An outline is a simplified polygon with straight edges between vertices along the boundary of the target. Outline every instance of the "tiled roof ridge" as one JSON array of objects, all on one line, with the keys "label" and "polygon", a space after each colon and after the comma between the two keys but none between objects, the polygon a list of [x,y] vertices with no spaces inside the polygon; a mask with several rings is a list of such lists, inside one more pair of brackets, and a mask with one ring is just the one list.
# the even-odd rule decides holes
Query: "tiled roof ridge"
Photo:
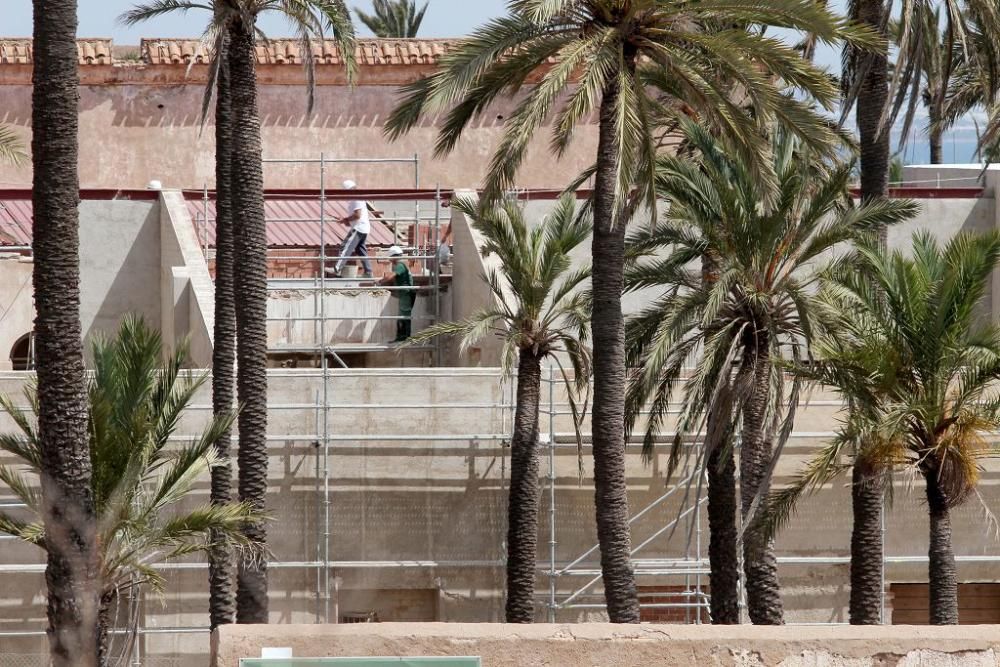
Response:
[{"label": "tiled roof ridge", "polygon": [[[394,38],[358,38],[355,53],[359,65],[425,65],[434,64],[458,40],[454,39],[422,38],[404,39]],[[144,62],[152,65],[177,64],[189,64],[193,58],[197,62],[206,62],[207,54],[200,39],[169,38],[161,39],[147,38],[140,41],[140,53]],[[278,38],[259,43],[256,48],[258,64],[301,64],[305,61],[301,54],[301,40],[293,38]],[[312,51],[316,63],[338,65],[343,63],[339,47],[334,40],[327,39],[322,41],[314,40]]]},{"label": "tiled roof ridge", "polygon": [[[113,48],[113,41],[109,38],[77,38],[78,57],[80,65],[110,65],[114,63]],[[33,40],[29,37],[24,38],[8,37],[0,37],[0,64],[29,65],[33,62]]]},{"label": "tiled roof ridge", "polygon": [[[434,65],[460,38],[358,38],[355,57],[360,66],[409,65]],[[207,62],[207,54],[200,39],[172,38],[143,38],[139,47],[139,65],[186,65],[192,63]],[[275,38],[257,45],[257,60],[260,65],[302,64],[301,41],[293,38]],[[106,38],[79,38],[77,42],[80,65],[116,65],[113,40]],[[0,65],[30,65],[33,61],[32,38],[0,38]],[[313,42],[313,56],[317,64],[339,65],[344,62],[336,42],[328,39]]]}]

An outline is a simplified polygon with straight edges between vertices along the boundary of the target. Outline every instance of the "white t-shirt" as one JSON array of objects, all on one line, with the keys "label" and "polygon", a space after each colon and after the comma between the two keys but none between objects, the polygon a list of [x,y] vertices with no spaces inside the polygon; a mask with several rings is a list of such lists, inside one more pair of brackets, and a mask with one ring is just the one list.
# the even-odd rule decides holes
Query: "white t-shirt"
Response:
[{"label": "white t-shirt", "polygon": [[364,234],[370,234],[370,223],[367,202],[358,200],[351,200],[348,205],[348,213],[353,215],[356,211],[360,211],[359,217],[352,222],[352,229]]}]

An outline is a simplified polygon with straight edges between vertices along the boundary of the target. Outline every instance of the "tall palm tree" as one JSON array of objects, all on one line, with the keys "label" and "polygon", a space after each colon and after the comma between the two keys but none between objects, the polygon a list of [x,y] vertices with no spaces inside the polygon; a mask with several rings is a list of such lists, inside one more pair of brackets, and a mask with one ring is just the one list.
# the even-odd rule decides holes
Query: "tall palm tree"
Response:
[{"label": "tall palm tree", "polygon": [[980,136],[979,153],[990,159],[995,155],[997,138],[1000,134],[1000,120],[996,112],[996,101],[1000,86],[1000,49],[994,34],[973,23],[969,30],[968,44],[961,48],[956,46],[953,57],[955,62],[953,73],[949,85],[942,115],[942,130],[949,128],[962,117],[976,109],[984,109],[989,115],[987,126]]},{"label": "tall palm tree", "polygon": [[[836,97],[829,81],[780,40],[741,28],[715,29],[720,25],[751,23],[808,31],[827,43],[854,32],[813,0],[720,3],[671,0],[509,0],[507,15],[487,23],[442,58],[438,72],[405,88],[403,101],[389,117],[385,131],[391,139],[402,136],[426,115],[447,110],[435,150],[439,156],[452,150],[466,128],[499,97],[517,94],[531,74],[544,68],[541,80],[525,96],[505,122],[505,131],[488,169],[485,194],[492,198],[511,188],[532,137],[543,125],[552,124],[551,148],[558,156],[568,148],[577,125],[596,112],[598,119],[598,146],[594,169],[593,287],[594,407],[592,423],[595,470],[595,505],[605,593],[610,620],[617,622],[639,622],[639,608],[631,562],[625,472],[624,405],[625,378],[624,321],[621,305],[626,222],[636,201],[655,208],[654,170],[657,147],[653,123],[663,110],[639,73],[641,60],[658,67],[663,84],[687,103],[676,107],[676,113],[693,113],[728,132],[737,150],[763,167],[767,162],[762,130],[777,114],[802,107],[792,96],[777,94],[776,77],[828,105]],[[747,107],[730,100],[733,81],[740,82],[752,103]],[[775,185],[762,167],[762,185]],[[830,136],[819,131],[819,141]]]},{"label": "tall palm tree", "polygon": [[897,251],[887,255],[870,243],[861,246],[845,270],[835,271],[825,295],[837,326],[822,345],[820,362],[803,371],[812,378],[836,388],[847,398],[852,412],[842,433],[816,458],[795,484],[772,501],[781,520],[788,517],[797,497],[839,474],[844,468],[840,453],[846,445],[855,448],[854,460],[883,475],[906,467],[916,470],[924,478],[930,526],[929,543],[930,620],[934,624],[958,623],[957,579],[951,539],[950,510],[973,495],[979,478],[979,459],[995,452],[986,442],[986,436],[1000,428],[1000,406],[995,399],[995,384],[1000,375],[1000,328],[991,323],[982,323],[975,309],[983,299],[1000,256],[1000,233],[960,234],[941,249],[928,233],[914,234],[912,258]]},{"label": "tall palm tree", "polygon": [[34,0],[32,131],[33,187],[33,280],[36,314],[34,326],[38,381],[38,431],[42,494],[42,516],[51,545],[47,551],[48,627],[51,659],[55,667],[96,664],[96,636],[99,589],[94,584],[96,573],[96,542],[87,423],[87,397],[80,312],[78,132],[78,55],[76,42],[77,12],[75,0]]},{"label": "tall palm tree", "polygon": [[[182,366],[187,354],[186,343],[178,347],[160,372],[164,352],[159,334],[135,316],[125,317],[114,340],[97,340],[92,347],[96,373],[89,384],[89,448],[93,466],[90,489],[94,499],[98,541],[96,581],[100,595],[98,652],[101,666],[113,661],[109,638],[116,602],[145,588],[161,593],[167,582],[155,566],[190,554],[209,551],[217,539],[251,550],[257,547],[241,536],[242,523],[257,518],[247,505],[231,504],[178,509],[199,478],[220,462],[213,445],[219,433],[228,429],[235,413],[214,419],[197,440],[176,450],[168,445],[179,419],[206,378],[182,379]],[[43,523],[44,512],[30,478],[42,474],[40,441],[32,423],[37,414],[23,413],[9,397],[0,397],[0,403],[16,424],[20,432],[0,435],[0,449],[16,458],[23,470],[10,465],[0,465],[0,479],[34,516],[29,520],[4,512],[0,513],[0,530],[48,551],[51,547],[50,532]],[[123,627],[129,638],[120,654],[128,655],[136,627]],[[29,406],[37,407],[35,390],[25,390]]]},{"label": "tall palm tree", "polygon": [[[700,126],[686,120],[681,125],[682,135],[699,153],[698,163],[669,156],[659,158],[658,189],[671,204],[668,212],[650,233],[638,236],[632,248],[638,259],[625,275],[628,289],[660,291],[659,296],[628,323],[628,362],[634,368],[626,404],[633,419],[649,404],[643,449],[649,454],[685,368],[694,362],[694,372],[684,385],[676,436],[673,441],[672,464],[681,456],[683,439],[699,433],[707,413],[716,418],[697,461],[700,466],[717,466],[716,473],[724,476],[732,455],[730,433],[741,427],[740,478],[743,554],[749,614],[755,624],[777,624],[783,621],[773,548],[756,509],[768,489],[774,464],[789,434],[799,393],[797,380],[786,388],[780,359],[807,357],[819,310],[813,292],[818,276],[817,261],[839,244],[862,238],[880,226],[905,218],[914,208],[900,201],[853,207],[846,191],[852,165],[831,165],[817,159],[785,132],[774,133],[774,171],[779,179],[778,204],[767,209],[760,204],[757,173]],[[709,517],[723,532],[712,574],[723,582],[722,618],[731,623],[736,546],[729,535],[731,518],[720,514]],[[703,269],[692,270],[689,263],[702,257]],[[706,262],[714,274],[708,281],[703,274]],[[717,423],[725,415],[730,423]]]},{"label": "tall palm tree", "polygon": [[[232,140],[228,61],[225,55],[229,33],[221,30],[214,44],[209,77],[203,102],[202,123],[207,120],[208,104],[215,97],[216,191],[216,208],[215,231],[216,243],[212,380],[214,417],[221,418],[232,410],[234,398],[234,371],[236,340],[234,274],[234,248],[232,220],[231,169]],[[216,546],[209,556],[209,607],[211,627],[232,623],[236,612],[232,560],[224,541],[215,540]],[[215,446],[221,462],[211,470],[211,500],[218,505],[226,505],[232,500],[231,429],[227,429],[220,436]],[[126,25],[134,25],[171,10],[170,6],[136,6],[120,18]],[[221,5],[212,9],[219,12]],[[185,10],[189,7],[176,7]]]},{"label": "tall palm tree", "polygon": [[590,277],[589,267],[572,268],[570,254],[590,236],[590,219],[576,212],[576,196],[564,195],[555,208],[539,225],[531,228],[516,202],[480,203],[460,198],[451,205],[466,215],[485,240],[481,251],[499,258],[499,269],[491,268],[484,278],[492,290],[495,303],[465,320],[438,324],[418,333],[412,340],[419,343],[441,335],[460,336],[463,349],[487,335],[502,335],[504,342],[504,368],[510,371],[517,363],[517,394],[511,450],[511,471],[508,506],[506,621],[513,623],[533,623],[539,504],[538,418],[543,360],[559,364],[558,355],[568,355],[577,383],[571,394],[589,379],[590,355],[587,345],[588,300],[579,290]]},{"label": "tall palm tree", "polygon": [[[931,28],[936,34],[939,28],[928,21],[921,8],[939,4],[946,9],[947,30],[957,44],[969,45],[977,23],[988,34],[1000,34],[1000,15],[994,3],[983,0],[904,0],[900,12],[895,64],[890,78],[887,53],[883,51],[862,52],[848,44],[844,51],[842,119],[846,119],[856,102],[856,118],[860,141],[860,187],[862,201],[888,197],[890,158],[890,130],[901,111],[905,109],[902,137],[905,142],[919,101],[920,81],[925,69],[926,41],[933,38],[925,33]],[[865,479],[863,467],[855,467],[853,472],[852,497],[856,519],[867,518],[870,524],[862,526],[856,522],[852,546],[851,581],[850,620],[851,624],[876,624],[880,622],[881,596],[881,573],[883,548],[876,518],[881,514],[882,490],[878,488],[878,479]],[[887,39],[894,0],[850,0],[848,15]],[[880,230],[883,247],[887,245],[887,231]]]},{"label": "tall palm tree", "polygon": [[[213,44],[213,76],[222,71],[222,55],[226,60],[230,108],[230,189],[234,256],[239,258],[233,269],[237,342],[237,397],[242,407],[238,421],[239,439],[239,498],[263,513],[267,488],[267,345],[266,322],[267,276],[260,118],[257,101],[256,59],[257,19],[262,13],[273,12],[288,18],[300,40],[309,81],[307,106],[311,113],[313,102],[314,65],[312,41],[330,32],[339,45],[351,81],[355,71],[353,26],[344,0],[215,0],[212,5],[184,0],[153,0],[133,8],[122,17],[129,24],[177,11],[206,8],[213,13],[205,38]],[[236,618],[239,623],[267,623],[267,563],[260,559],[239,564]],[[246,529],[248,539],[258,542],[267,541],[263,523],[249,522]]]},{"label": "tall palm tree", "polygon": [[919,9],[925,25],[922,30],[924,37],[923,46],[926,52],[923,57],[923,89],[921,93],[922,102],[928,114],[927,132],[929,144],[931,164],[940,164],[943,160],[943,121],[948,88],[956,67],[954,32],[946,28],[943,32],[940,27],[941,17],[940,8],[926,5]]},{"label": "tall palm tree", "polygon": [[[228,40],[223,39],[221,46],[224,55],[218,57],[215,116],[216,166],[216,210],[215,303],[212,372],[213,414],[217,420],[233,408],[234,397],[234,370],[236,346],[236,325],[234,275],[235,253],[233,231],[232,168],[232,114],[228,62],[225,51]],[[233,622],[236,610],[231,556],[224,541],[213,536],[214,549],[209,553],[210,628]],[[211,502],[219,506],[226,506],[232,499],[231,441],[232,429],[226,428],[214,444],[220,463],[211,469]]]},{"label": "tall palm tree", "polygon": [[374,0],[372,15],[359,9],[354,10],[359,18],[378,38],[412,38],[416,37],[429,3],[427,1],[418,11],[415,0]]}]

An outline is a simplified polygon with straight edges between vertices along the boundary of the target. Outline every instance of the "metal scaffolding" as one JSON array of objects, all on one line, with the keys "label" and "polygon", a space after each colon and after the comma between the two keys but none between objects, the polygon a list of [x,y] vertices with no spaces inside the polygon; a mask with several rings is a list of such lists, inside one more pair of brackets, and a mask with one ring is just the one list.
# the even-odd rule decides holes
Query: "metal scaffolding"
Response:
[{"label": "metal scaffolding", "polygon": [[[301,377],[320,382],[313,401],[269,403],[268,412],[273,415],[288,411],[313,417],[313,425],[303,420],[302,432],[267,436],[271,446],[292,443],[297,450],[314,452],[317,541],[311,559],[270,561],[269,569],[315,571],[315,622],[337,623],[338,573],[350,571],[463,569],[468,570],[501,570],[505,558],[345,560],[333,558],[332,535],[334,456],[330,449],[335,445],[364,449],[369,443],[485,443],[491,446],[490,456],[500,457],[499,488],[503,495],[508,471],[508,445],[513,429],[515,381],[494,369],[433,370],[406,369],[405,377],[482,377],[502,383],[501,402],[466,401],[381,403],[373,401],[338,401],[330,393],[333,380],[364,375],[403,376],[399,370],[350,370],[328,338],[328,325],[345,317],[327,310],[324,294],[377,289],[326,277],[326,267],[332,259],[327,253],[327,200],[365,197],[326,189],[327,169],[334,164],[413,164],[415,185],[419,188],[419,162],[416,157],[384,160],[331,159],[321,154],[317,160],[264,160],[271,165],[316,165],[319,170],[319,219],[320,241],[318,256],[301,257],[319,262],[315,279],[272,279],[268,288],[275,291],[293,289],[313,294],[316,315],[291,319],[313,323],[317,341],[294,348],[319,359],[318,369],[299,373]],[[629,525],[656,518],[659,523],[631,551],[637,579],[646,582],[678,582],[639,601],[642,608],[678,610],[689,623],[702,623],[709,619],[708,563],[703,512],[708,501],[705,497],[685,498],[688,487],[698,485],[701,469],[684,470],[675,483],[633,513]],[[561,380],[555,367],[549,367],[539,419],[548,419],[541,439],[548,467],[542,491],[548,506],[548,550],[540,550],[537,566],[539,606],[550,623],[575,613],[604,609],[597,543],[573,555],[559,554],[560,523],[565,520],[558,510],[557,456],[577,451],[576,435],[559,428],[573,414],[569,404],[559,395]],[[497,411],[502,429],[483,428],[471,420],[466,432],[430,433],[405,429],[395,433],[332,432],[330,422],[335,411],[399,410],[407,409],[479,414],[486,410]],[[393,239],[400,239],[399,226],[428,223],[432,232],[427,244],[415,243],[408,258],[424,262],[435,302],[426,320],[436,322],[442,316],[440,268],[434,251],[440,239],[442,197],[439,189],[432,194],[434,214],[421,215],[419,198],[415,199],[413,218],[393,214]],[[142,613],[139,618],[139,636],[208,633],[207,628],[150,626]],[[849,563],[848,556],[814,557],[778,556],[779,565],[828,565]],[[0,573],[43,573],[43,563],[0,564]],[[925,563],[927,556],[884,556],[882,564]],[[163,571],[206,570],[205,563],[184,562],[163,565]],[[209,191],[203,193],[202,242],[208,247]],[[1000,563],[1000,556],[957,556],[957,562]],[[44,636],[44,631],[3,631],[0,637]],[[674,538],[674,557],[646,556],[655,549],[667,554],[666,543]],[[142,665],[142,642],[135,643],[132,665]],[[832,432],[796,432],[793,437],[830,437]],[[395,320],[399,317],[380,315],[350,319]],[[195,412],[212,411],[209,403],[190,407]],[[268,220],[271,225],[299,222],[300,220]],[[440,364],[441,347],[430,349]],[[177,434],[175,440],[189,440],[188,434]],[[680,509],[666,509],[681,500]],[[288,377],[296,376],[296,371],[282,371]],[[883,621],[885,612],[885,589],[883,585]],[[374,352],[376,347],[356,348]]]},{"label": "metal scaffolding", "polygon": [[[343,354],[382,352],[396,348],[385,344],[355,343],[329,344],[327,336],[329,323],[344,321],[397,321],[407,319],[433,324],[442,318],[442,283],[437,251],[441,239],[442,193],[440,187],[424,192],[420,191],[420,165],[418,156],[403,158],[336,158],[322,154],[317,158],[267,158],[262,164],[278,167],[312,166],[318,170],[318,188],[309,194],[276,191],[265,195],[268,199],[293,198],[314,198],[319,204],[317,217],[301,218],[267,218],[266,225],[310,223],[319,225],[318,255],[275,255],[269,247],[268,260],[300,260],[318,263],[317,275],[313,279],[269,277],[268,285],[269,292],[293,290],[313,294],[315,316],[269,317],[267,322],[312,322],[315,328],[316,344],[292,344],[270,350],[275,354],[314,355],[325,369],[332,360],[338,367],[347,368]],[[393,202],[412,203],[413,215],[406,215],[395,209],[390,217],[373,218],[373,224],[382,223],[391,228],[394,241],[398,246],[402,231],[415,228],[414,243],[403,247],[406,260],[420,262],[427,285],[418,287],[364,286],[357,284],[363,280],[327,277],[327,269],[341,257],[327,254],[332,244],[329,226],[339,221],[329,219],[327,205],[329,201],[359,199],[377,200],[381,197]],[[427,314],[408,317],[393,315],[359,315],[343,316],[327,310],[325,295],[346,292],[400,292],[414,289],[422,293],[430,293],[432,306]],[[414,189],[401,191],[347,191],[328,187],[328,169],[338,165],[373,166],[412,165]],[[210,192],[206,184],[202,194],[202,210],[195,215],[195,223],[205,256],[209,258],[208,227],[212,221]],[[431,345],[411,346],[406,350],[431,352],[434,365],[441,365],[442,343],[437,342]],[[427,214],[421,212],[422,201],[432,201],[433,211]],[[422,239],[420,231],[429,226],[430,236]],[[385,261],[373,255],[369,260],[373,262]],[[350,257],[348,263],[358,261],[358,257]]]},{"label": "metal scaffolding", "polygon": [[[498,369],[408,369],[404,372],[390,369],[320,369],[304,371],[280,371],[282,377],[325,381],[379,375],[386,377],[436,378],[454,382],[476,378],[503,383],[500,402],[466,401],[389,403],[336,401],[321,389],[316,402],[269,403],[269,413],[316,414],[315,433],[269,435],[268,441],[276,447],[292,445],[299,452],[315,451],[317,516],[320,535],[313,560],[275,560],[268,563],[269,570],[315,570],[315,619],[317,623],[337,622],[338,574],[392,570],[433,571],[445,568],[456,570],[502,570],[505,558],[407,559],[346,560],[332,557],[331,511],[332,444],[359,450],[377,442],[427,445],[455,443],[484,443],[491,447],[474,455],[500,458],[499,489],[505,490],[514,407],[514,378],[504,378]],[[688,623],[708,621],[709,594],[705,585],[709,570],[702,519],[703,497],[666,511],[667,503],[678,500],[697,473],[687,472],[655,499],[634,511],[629,524],[655,518],[653,529],[631,550],[638,581],[660,585],[665,581],[681,582],[670,591],[651,593],[653,600],[640,597],[641,608],[677,610]],[[558,511],[558,496],[572,484],[557,479],[557,457],[576,454],[575,434],[559,429],[559,421],[572,415],[568,403],[559,398],[558,369],[549,369],[539,415],[547,420],[541,439],[548,466],[543,488],[548,514],[548,549],[538,551],[539,604],[549,622],[572,619],[573,612],[599,611],[604,606],[600,596],[600,571],[595,544],[577,554],[558,553],[560,526],[566,518]],[[355,432],[331,433],[321,420],[334,411],[408,409],[470,413],[470,420],[492,410],[498,414],[499,430],[427,433],[399,431],[375,434]],[[779,566],[827,566],[849,564],[849,556],[808,556],[778,555]],[[171,627],[149,625],[144,607],[138,625],[139,636],[206,634],[207,628],[185,626]],[[0,564],[0,574],[41,574],[45,567],[44,562]],[[180,562],[161,565],[163,572],[204,571],[208,565],[198,562]],[[885,555],[883,565],[927,563],[927,556]],[[957,555],[958,563],[998,563],[1000,557],[993,555]],[[44,636],[44,631],[0,631],[0,638]],[[142,665],[142,641],[136,643],[131,665]],[[792,437],[828,437],[833,433],[797,431]],[[209,403],[190,405],[191,412],[205,414],[213,409]],[[643,557],[654,548],[662,554],[670,551],[680,555]],[[190,440],[191,433],[172,436],[178,442]],[[658,509],[664,512],[662,520],[656,518]]]}]

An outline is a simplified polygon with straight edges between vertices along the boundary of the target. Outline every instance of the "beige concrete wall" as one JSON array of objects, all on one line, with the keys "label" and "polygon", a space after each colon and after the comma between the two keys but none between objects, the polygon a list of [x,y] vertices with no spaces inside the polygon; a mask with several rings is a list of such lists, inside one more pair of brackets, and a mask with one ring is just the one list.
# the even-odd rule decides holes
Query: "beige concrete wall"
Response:
[{"label": "beige concrete wall", "polygon": [[[269,513],[271,622],[309,624],[349,612],[376,611],[382,620],[496,622],[502,619],[506,492],[510,463],[505,438],[509,424],[509,385],[501,385],[497,369],[372,369],[331,372],[326,391],[331,407],[327,416],[328,448],[315,446],[323,434],[322,412],[314,407],[325,392],[318,371],[276,370],[269,374]],[[789,622],[846,622],[850,518],[851,512],[846,480],[838,480],[804,502],[777,542],[783,598]],[[561,568],[595,544],[591,451],[584,447],[582,479],[569,421],[563,415],[555,421],[558,447],[554,451],[556,568]],[[686,505],[683,487],[632,525],[633,545],[654,539],[635,555],[639,586],[696,586],[697,576],[650,574],[663,569],[663,559],[705,558],[708,536],[705,512],[654,538]],[[900,478],[887,524],[887,554],[890,558],[888,581],[926,581],[927,518],[920,485]],[[40,552],[6,541],[0,551],[0,577],[10,594],[0,597],[0,631],[38,630],[44,617]],[[145,628],[205,628],[207,621],[206,569],[198,558],[184,570],[168,569],[168,590],[163,599],[145,601]],[[785,483],[828,436],[841,406],[832,395],[816,391],[803,411],[776,474],[778,485]],[[666,447],[659,450],[650,465],[642,463],[638,445],[632,445],[627,457],[629,503],[633,514],[652,504],[684,476],[666,479]],[[204,660],[209,638],[204,631],[181,635],[159,634],[143,637],[144,666]],[[955,552],[962,556],[1000,556],[1000,545],[985,527],[981,507],[974,500],[953,513]],[[548,591],[550,511],[547,485],[541,499],[537,617],[544,620]],[[555,580],[559,601],[589,581],[599,567],[597,553],[586,556],[576,570]],[[561,609],[556,616],[560,623],[602,619],[600,587],[579,600],[594,607]],[[959,560],[961,582],[998,582],[997,562]],[[194,435],[209,413],[211,395],[206,385],[181,423],[179,435]],[[981,489],[985,504],[1000,507],[1000,461],[987,461]],[[0,393],[18,394],[26,375],[0,373]],[[323,551],[325,526],[329,525],[330,587],[325,586],[326,569],[313,564]],[[32,653],[36,637],[6,644],[11,652]],[[206,501],[210,492],[207,478],[199,484],[191,503]],[[329,465],[329,520],[327,524],[323,469]],[[542,479],[549,471],[548,450],[543,450]],[[10,421],[1,417],[0,432],[10,431]],[[788,558],[829,559],[810,563]]]},{"label": "beige concrete wall", "polygon": [[130,312],[142,314],[150,325],[160,328],[162,324],[159,299],[160,237],[160,211],[158,202],[142,201],[87,201],[80,203],[81,322],[85,340],[99,332],[114,333],[122,314]]},{"label": "beige concrete wall", "polygon": [[372,656],[480,656],[483,667],[672,667],[678,665],[729,667],[957,667],[989,667],[1000,664],[1000,627],[973,628],[855,628],[752,628],[736,626],[637,627],[605,624],[512,626],[508,625],[398,624],[326,627],[298,626],[224,626],[213,637],[213,667],[238,667],[240,657],[260,657],[261,647],[289,647],[295,657]]},{"label": "beige concrete wall", "polygon": [[[275,349],[293,349],[319,345],[324,332],[327,344],[360,343],[384,343],[395,338],[397,319],[362,319],[378,317],[395,317],[399,315],[399,291],[381,290],[358,290],[344,289],[345,283],[339,283],[337,292],[328,290],[321,295],[315,281],[307,280],[288,284],[282,289],[269,291],[268,306],[268,345]],[[420,289],[413,310],[412,329],[415,333],[428,326],[434,314],[436,303],[430,290]],[[440,303],[444,319],[449,319],[451,294],[450,286],[442,288]],[[317,318],[321,311],[329,318],[322,333]]]},{"label": "beige concrete wall", "polygon": [[[159,269],[160,265],[159,204],[148,201],[88,201],[81,202],[79,209],[80,218],[81,324],[85,339],[89,340],[97,333],[114,333],[122,315],[128,312],[140,313],[153,326],[159,328],[161,324]],[[10,350],[15,341],[32,329],[34,316],[33,293],[30,273],[33,265],[30,258],[9,257],[0,262],[0,305],[6,310],[0,322],[0,369],[10,369]]]},{"label": "beige concrete wall", "polygon": [[[317,87],[315,113],[308,118],[301,68],[290,66],[282,68],[292,83],[262,83],[259,88],[264,156],[272,158],[318,158],[321,151],[331,158],[420,158],[420,186],[478,187],[513,106],[513,100],[504,98],[468,128],[454,153],[444,158],[432,158],[435,141],[443,116],[434,116],[392,145],[384,138],[382,126],[398,101],[397,85],[360,85],[352,90],[342,85],[321,85]],[[83,84],[80,90],[80,184],[86,188],[142,188],[155,179],[172,188],[198,189],[214,183],[214,132],[210,123],[202,133],[199,118],[204,86],[197,76],[185,83],[182,67],[179,74],[154,67],[159,73],[109,79],[111,83]],[[584,123],[578,130],[572,147],[559,162],[548,151],[548,132],[539,132],[519,173],[517,184],[534,188],[561,188],[593,161],[596,150],[596,124]],[[415,185],[413,165],[338,165],[327,167],[327,184],[339,184],[345,177],[354,179],[364,188],[411,188]],[[27,82],[6,84],[0,71],[0,96],[4,101],[0,122],[13,126],[30,147],[30,86]],[[265,171],[266,188],[319,188],[319,174],[316,166],[269,165]],[[31,187],[31,167],[0,166],[0,187]],[[416,68],[408,77],[416,77],[421,71]]]}]

